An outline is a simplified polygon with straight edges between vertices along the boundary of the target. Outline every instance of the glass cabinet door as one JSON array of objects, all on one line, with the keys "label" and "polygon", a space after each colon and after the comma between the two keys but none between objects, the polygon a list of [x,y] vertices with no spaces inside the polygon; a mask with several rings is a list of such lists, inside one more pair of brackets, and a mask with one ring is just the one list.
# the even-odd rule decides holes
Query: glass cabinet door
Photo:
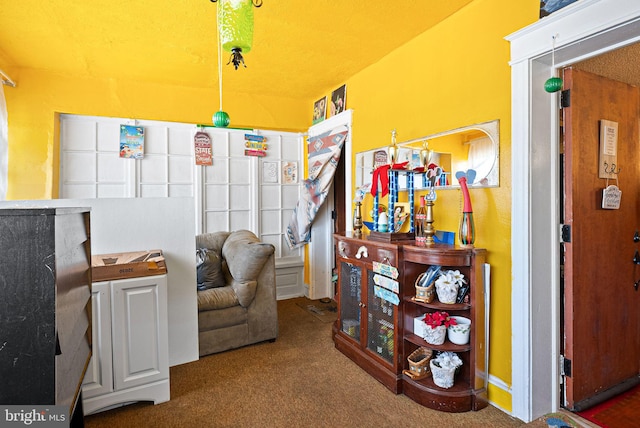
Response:
[{"label": "glass cabinet door", "polygon": [[374,273],[368,270],[367,275],[367,345],[368,349],[393,365],[395,344],[396,339],[395,335],[394,322],[397,306],[379,297],[375,296],[374,288],[375,284],[373,279]]},{"label": "glass cabinet door", "polygon": [[347,262],[340,261],[340,310],[341,330],[356,341],[360,341],[361,300],[362,268]]}]

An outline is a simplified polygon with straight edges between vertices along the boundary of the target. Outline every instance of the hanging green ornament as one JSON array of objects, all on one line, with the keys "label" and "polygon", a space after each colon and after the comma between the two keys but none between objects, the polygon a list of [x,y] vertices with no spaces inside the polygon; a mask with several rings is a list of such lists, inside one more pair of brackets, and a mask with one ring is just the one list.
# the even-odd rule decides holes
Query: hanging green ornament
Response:
[{"label": "hanging green ornament", "polygon": [[221,128],[227,127],[230,123],[230,118],[227,112],[220,110],[215,113],[212,118],[213,123],[215,127],[223,127]]},{"label": "hanging green ornament", "polygon": [[562,89],[563,84],[563,80],[559,77],[551,77],[545,82],[544,87],[545,91],[549,93],[553,93],[558,91]]},{"label": "hanging green ornament", "polygon": [[555,34],[557,35],[552,36],[552,64],[551,69],[552,77],[546,80],[544,87],[545,91],[549,93],[553,93],[558,91],[562,89],[563,84],[563,80],[559,77],[553,76],[555,73],[555,41],[559,34]]}]

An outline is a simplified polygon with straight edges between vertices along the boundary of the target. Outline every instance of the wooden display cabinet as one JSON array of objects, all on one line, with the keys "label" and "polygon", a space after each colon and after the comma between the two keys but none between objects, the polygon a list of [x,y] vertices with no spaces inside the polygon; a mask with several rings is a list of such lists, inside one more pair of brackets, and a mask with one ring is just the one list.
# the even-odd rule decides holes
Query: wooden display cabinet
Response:
[{"label": "wooden display cabinet", "polygon": [[[338,271],[338,280],[336,300],[338,304],[338,318],[333,328],[333,338],[335,347],[396,394],[402,392],[402,369],[404,357],[402,351],[402,317],[400,311],[403,299],[401,259],[402,245],[353,238],[340,234],[335,234],[336,252],[336,263]],[[397,270],[398,292],[389,291],[391,299],[397,299],[397,304],[375,296],[374,261]]]},{"label": "wooden display cabinet", "polygon": [[[448,412],[462,412],[472,410],[479,410],[487,406],[487,348],[485,320],[484,283],[483,269],[487,253],[484,249],[461,248],[445,245],[436,245],[428,247],[418,247],[406,244],[403,248],[403,261],[402,265],[406,292],[403,298],[403,355],[408,356],[420,346],[434,351],[434,358],[438,351],[452,351],[458,354],[463,363],[456,373],[453,387],[446,389],[435,385],[431,376],[416,381],[404,373],[403,377],[403,393],[413,400],[427,407]],[[445,269],[459,270],[464,276],[469,288],[468,303],[443,304],[436,299],[430,303],[423,303],[415,300],[415,279],[432,265],[438,265]],[[448,339],[441,345],[428,344],[424,339],[413,332],[414,318],[433,311],[445,311],[452,315],[459,315],[471,319],[471,328],[469,344],[464,345],[453,344]],[[408,363],[404,357],[404,369],[409,369]]]}]

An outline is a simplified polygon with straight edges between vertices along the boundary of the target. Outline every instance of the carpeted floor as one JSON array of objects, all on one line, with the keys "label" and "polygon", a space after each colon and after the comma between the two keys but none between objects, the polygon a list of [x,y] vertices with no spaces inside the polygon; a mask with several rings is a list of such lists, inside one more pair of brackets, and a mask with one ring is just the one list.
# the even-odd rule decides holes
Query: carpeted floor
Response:
[{"label": "carpeted floor", "polygon": [[334,301],[329,299],[326,301],[322,300],[296,299],[296,304],[300,307],[306,310],[313,316],[314,316],[323,322],[332,323],[338,318],[337,309],[337,303]]},{"label": "carpeted floor", "polygon": [[171,401],[161,404],[137,403],[85,417],[86,428],[207,427],[381,427],[438,426],[453,428],[493,427],[502,428],[527,426],[536,428],[549,427],[545,421],[539,420],[527,425],[491,405],[480,411],[455,414],[435,411],[417,404],[405,396],[393,394],[336,349],[331,339],[331,323],[324,322],[307,309],[307,305],[318,303],[303,298],[278,301],[279,337],[274,343],[264,343],[204,357],[197,361],[171,368]]}]

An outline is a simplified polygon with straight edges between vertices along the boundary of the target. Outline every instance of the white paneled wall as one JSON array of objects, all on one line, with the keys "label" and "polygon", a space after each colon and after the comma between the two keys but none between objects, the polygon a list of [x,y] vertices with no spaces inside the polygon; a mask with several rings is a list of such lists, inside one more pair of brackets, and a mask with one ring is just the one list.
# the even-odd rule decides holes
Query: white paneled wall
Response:
[{"label": "white paneled wall", "polygon": [[[203,128],[192,124],[62,114],[60,118],[60,197],[65,199],[108,198],[125,198],[192,197],[195,204],[195,228],[197,233],[246,229],[253,231],[265,242],[275,245],[278,271],[277,292],[279,299],[304,295],[303,272],[304,257],[302,249],[290,250],[283,237],[300,193],[300,178],[303,167],[303,143],[301,134],[271,131],[241,130],[207,127]],[[122,124],[144,127],[144,157],[140,159],[119,158],[120,128]],[[198,131],[207,132],[212,138],[213,166],[195,166],[193,136]],[[265,135],[268,146],[265,157],[245,156],[245,134]],[[297,165],[297,180],[292,183],[284,183],[282,171],[284,163]],[[265,180],[264,166],[274,170],[275,179]]]}]

